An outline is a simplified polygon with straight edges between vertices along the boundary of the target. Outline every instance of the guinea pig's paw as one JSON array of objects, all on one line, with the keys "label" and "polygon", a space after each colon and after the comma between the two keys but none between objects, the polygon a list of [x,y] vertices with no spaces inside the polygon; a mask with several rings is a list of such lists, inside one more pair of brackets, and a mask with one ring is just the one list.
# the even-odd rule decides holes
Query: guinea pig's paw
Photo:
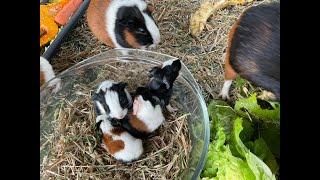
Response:
[{"label": "guinea pig's paw", "polygon": [[225,91],[222,90],[219,94],[218,97],[219,97],[223,100],[225,101],[226,100],[230,100],[229,93]]},{"label": "guinea pig's paw", "polygon": [[166,109],[171,113],[175,112],[179,109],[175,108],[173,108],[170,104],[166,106]]},{"label": "guinea pig's paw", "polygon": [[263,89],[262,93],[257,97],[263,100],[270,100],[275,101],[276,99],[275,93],[274,95],[272,92],[271,92],[264,90]]}]

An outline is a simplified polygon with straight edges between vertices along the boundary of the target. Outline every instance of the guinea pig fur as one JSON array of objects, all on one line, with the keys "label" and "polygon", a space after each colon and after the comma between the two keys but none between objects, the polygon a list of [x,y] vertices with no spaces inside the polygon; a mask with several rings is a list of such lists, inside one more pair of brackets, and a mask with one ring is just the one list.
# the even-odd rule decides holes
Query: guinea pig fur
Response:
[{"label": "guinea pig fur", "polygon": [[154,9],[143,0],[91,0],[91,1],[87,10],[87,19],[88,25],[92,33],[101,41],[105,44],[112,47],[119,48],[130,48],[145,49],[148,47],[155,47],[160,41],[160,33],[158,28],[152,16],[152,10]]},{"label": "guinea pig fur", "polygon": [[160,104],[159,99],[151,93],[147,87],[137,87],[136,94],[133,105],[133,112],[131,113],[125,118],[121,120],[112,120],[111,122],[113,126],[120,127],[124,129],[128,132],[135,137],[139,138],[144,139],[148,138],[153,135],[154,131],[165,121]]},{"label": "guinea pig fur", "polygon": [[55,77],[55,74],[51,65],[48,61],[48,60],[43,57],[40,56],[40,87],[49,81],[51,82],[49,82],[48,86],[51,87],[55,87],[53,91],[53,92],[57,92],[60,88],[61,83],[60,79],[57,79],[50,81],[52,79]]},{"label": "guinea pig fur", "polygon": [[239,75],[256,85],[274,93],[277,99],[280,101],[280,2],[272,2],[274,3],[262,4],[250,8],[243,12],[243,13],[230,30],[228,40],[228,46],[226,51],[225,68],[225,81],[222,89],[219,95],[224,99],[229,99],[229,90],[233,80]]},{"label": "guinea pig fur", "polygon": [[130,95],[126,89],[127,85],[127,83],[121,82],[116,82],[109,80],[102,82],[97,89],[92,98],[94,102],[96,113],[97,115],[101,115],[103,114],[108,116],[109,117],[118,119],[122,119],[127,115],[128,111],[132,106],[132,99]]},{"label": "guinea pig fur", "polygon": [[101,115],[96,117],[96,122],[100,124],[100,128],[103,134],[102,142],[101,146],[112,156],[119,161],[123,162],[124,163],[129,163],[136,160],[140,158],[143,152],[143,147],[142,140],[134,137],[127,132],[121,128],[117,127],[113,127],[110,122],[108,117],[105,115]]},{"label": "guinea pig fur", "polygon": [[148,86],[153,94],[156,94],[159,98],[159,99],[164,101],[164,105],[167,106],[168,111],[173,111],[175,109],[171,109],[171,106],[169,105],[169,101],[172,95],[172,89],[174,81],[176,80],[179,75],[179,71],[181,70],[181,61],[179,60],[168,60],[162,64],[162,67],[154,67],[149,73],[150,80],[149,81]]}]

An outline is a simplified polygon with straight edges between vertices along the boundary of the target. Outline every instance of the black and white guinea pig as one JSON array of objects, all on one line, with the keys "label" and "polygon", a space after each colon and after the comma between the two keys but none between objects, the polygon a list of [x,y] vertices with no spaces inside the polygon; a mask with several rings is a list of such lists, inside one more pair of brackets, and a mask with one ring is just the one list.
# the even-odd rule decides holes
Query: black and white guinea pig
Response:
[{"label": "black and white guinea pig", "polygon": [[96,122],[99,126],[103,134],[101,146],[112,156],[119,161],[123,162],[124,163],[129,163],[131,162],[139,159],[144,151],[143,148],[142,140],[134,137],[130,134],[120,127],[115,127],[111,125],[110,118],[105,114],[97,115]]},{"label": "black and white guinea pig", "polygon": [[280,2],[272,2],[274,3],[262,4],[247,9],[234,24],[229,33],[228,41],[228,45],[226,53],[225,66],[225,81],[222,89],[219,95],[224,99],[229,99],[229,90],[233,80],[239,75],[245,79],[260,87],[273,93],[278,101],[280,101]]},{"label": "black and white guinea pig", "polygon": [[51,80],[54,78],[55,78],[55,74],[51,64],[48,61],[48,60],[43,57],[40,56],[40,87],[49,81],[50,81],[48,85],[50,87],[54,87],[53,91],[51,92],[56,92],[60,89],[61,85],[61,83],[60,79]]},{"label": "black and white guinea pig", "polygon": [[139,87],[136,89],[135,96],[133,106],[133,112],[121,120],[113,119],[111,121],[112,125],[116,127],[120,127],[124,129],[132,135],[137,138],[144,139],[151,137],[158,128],[165,120],[160,104],[160,101],[158,97],[154,95],[150,92],[149,88],[145,87]]},{"label": "black and white guinea pig", "polygon": [[94,104],[95,110],[97,115],[101,115],[103,114],[108,116],[109,117],[118,119],[122,119],[127,115],[128,111],[132,106],[132,100],[131,96],[126,89],[127,85],[127,83],[123,82],[116,82],[109,80],[102,82],[94,93],[92,98],[94,102]]},{"label": "black and white guinea pig", "polygon": [[150,88],[151,92],[157,95],[160,99],[160,100],[164,101],[164,104],[169,111],[171,112],[175,110],[170,106],[169,102],[172,95],[172,89],[174,81],[176,80],[179,75],[179,71],[181,70],[181,61],[179,60],[168,60],[163,63],[161,67],[155,67],[150,70],[149,75],[150,81],[149,79],[148,87]]},{"label": "black and white guinea pig", "polygon": [[130,48],[145,49],[148,47],[155,47],[160,41],[160,33],[158,28],[152,16],[153,7],[149,5],[143,0],[91,0],[91,1],[87,10],[87,19],[88,25],[93,34],[102,42],[107,45],[112,47],[119,48]]}]

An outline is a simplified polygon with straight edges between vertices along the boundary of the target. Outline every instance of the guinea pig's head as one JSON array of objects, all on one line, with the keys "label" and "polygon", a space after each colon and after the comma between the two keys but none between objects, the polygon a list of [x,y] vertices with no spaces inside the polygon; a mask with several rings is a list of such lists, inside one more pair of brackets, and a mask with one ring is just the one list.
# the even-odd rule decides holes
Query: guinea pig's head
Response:
[{"label": "guinea pig's head", "polygon": [[143,0],[115,0],[110,2],[107,14],[107,26],[109,34],[116,48],[132,48],[145,49],[149,47],[155,47],[160,41],[160,33],[158,28],[152,16],[153,7],[149,5]]},{"label": "guinea pig's head", "polygon": [[180,60],[168,60],[170,61],[165,61],[162,66],[163,67],[156,67],[152,68],[149,72],[149,76],[150,80],[148,84],[149,88],[155,90],[167,90],[171,88],[172,88],[174,82],[178,76],[181,68],[181,64]]},{"label": "guinea pig's head", "polygon": [[122,119],[127,115],[128,111],[132,106],[132,99],[130,95],[126,89],[128,83],[122,82],[104,81],[99,87],[95,93],[93,97],[94,102],[95,100],[96,109],[98,109],[101,115],[102,114],[109,114],[110,117],[118,119]]},{"label": "guinea pig's head", "polygon": [[133,114],[136,115],[142,108],[144,112],[146,112],[153,113],[153,112],[157,105],[160,105],[161,102],[159,98],[153,94],[151,92],[149,88],[147,87],[139,87],[137,89],[136,88],[135,97],[133,105]]}]

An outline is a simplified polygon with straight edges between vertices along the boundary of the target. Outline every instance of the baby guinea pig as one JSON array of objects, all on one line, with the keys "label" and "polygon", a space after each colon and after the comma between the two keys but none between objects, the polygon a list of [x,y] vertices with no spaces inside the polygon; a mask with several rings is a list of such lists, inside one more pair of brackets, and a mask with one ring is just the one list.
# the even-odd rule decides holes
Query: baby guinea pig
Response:
[{"label": "baby guinea pig", "polygon": [[131,113],[122,120],[112,119],[111,122],[113,126],[120,127],[124,129],[132,135],[137,138],[144,139],[148,138],[154,134],[154,132],[165,120],[160,104],[160,99],[153,95],[147,87],[138,87],[136,90],[135,97],[133,105],[133,112]]},{"label": "baby guinea pig", "polygon": [[112,156],[119,161],[120,161],[124,163],[129,163],[136,160],[140,158],[143,152],[143,147],[142,140],[134,137],[120,127],[114,127],[112,126],[109,118],[106,114],[101,114],[103,115],[98,115],[96,119],[96,123],[100,125],[99,126],[103,134],[102,142],[101,146]]},{"label": "baby guinea pig", "polygon": [[143,0],[91,0],[91,1],[87,10],[87,19],[88,25],[91,31],[100,41],[109,46],[117,48],[130,48],[145,49],[148,47],[155,47],[160,41],[160,33],[158,28],[152,16],[153,7],[149,5]]},{"label": "baby guinea pig", "polygon": [[229,90],[233,80],[239,75],[245,79],[260,87],[273,93],[278,101],[280,101],[280,2],[274,2],[267,4],[261,4],[248,9],[243,13],[230,30],[228,40],[228,45],[226,53],[225,66],[225,79],[223,87],[219,95],[224,99],[229,99]]},{"label": "baby guinea pig", "polygon": [[49,81],[51,82],[49,82],[48,86],[50,87],[54,87],[53,92],[57,92],[60,88],[60,79],[57,79],[50,81],[52,79],[55,77],[55,74],[53,70],[52,66],[48,61],[48,60],[43,57],[40,56],[40,87]]},{"label": "baby guinea pig", "polygon": [[168,111],[172,112],[176,110],[171,107],[169,103],[170,99],[172,95],[172,90],[173,84],[176,79],[179,75],[179,71],[181,70],[181,61],[179,60],[169,60],[165,62],[164,62],[161,67],[155,67],[150,70],[149,75],[150,80],[149,81],[148,86],[153,94],[156,94],[166,107]]},{"label": "baby guinea pig", "polygon": [[92,98],[94,102],[96,113],[98,115],[103,115],[101,114],[107,115],[107,117],[115,118],[118,119],[122,119],[127,115],[128,111],[132,106],[132,99],[130,95],[126,89],[127,85],[127,83],[121,82],[116,82],[109,80],[102,82],[97,89]]}]

